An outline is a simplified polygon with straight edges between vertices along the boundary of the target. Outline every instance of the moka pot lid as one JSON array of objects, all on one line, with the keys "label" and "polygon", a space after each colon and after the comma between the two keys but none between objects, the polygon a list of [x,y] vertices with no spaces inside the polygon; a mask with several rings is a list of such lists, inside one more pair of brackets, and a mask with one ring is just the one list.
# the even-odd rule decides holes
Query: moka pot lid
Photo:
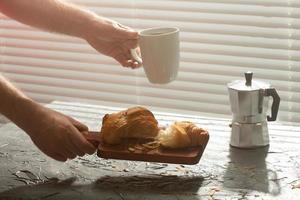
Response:
[{"label": "moka pot lid", "polygon": [[270,84],[262,81],[257,80],[253,80],[252,77],[253,77],[253,73],[249,71],[247,72],[245,72],[245,80],[237,80],[233,81],[227,85],[228,87],[228,88],[239,91],[257,91],[257,90],[270,88]]}]

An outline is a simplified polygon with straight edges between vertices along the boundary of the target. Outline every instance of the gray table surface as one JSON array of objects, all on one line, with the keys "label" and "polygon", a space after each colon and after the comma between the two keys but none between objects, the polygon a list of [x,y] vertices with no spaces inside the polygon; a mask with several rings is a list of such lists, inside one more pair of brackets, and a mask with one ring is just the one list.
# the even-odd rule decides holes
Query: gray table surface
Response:
[{"label": "gray table surface", "polygon": [[[190,120],[209,130],[210,134],[210,140],[200,162],[196,165],[182,165],[114,160],[101,159],[95,155],[86,156],[62,163],[52,160],[41,153],[32,143],[29,137],[21,130],[14,125],[10,123],[0,127],[0,199],[104,199],[111,200],[116,199],[124,200],[161,199],[165,200],[172,199],[183,199],[187,200],[194,199],[300,199],[300,127],[294,124],[273,123],[269,125],[271,146],[254,150],[245,150],[230,148],[229,143],[230,129],[228,125],[230,121],[225,119],[218,119],[195,116],[185,116],[168,113],[154,113],[160,124],[169,124],[176,120]],[[101,120],[104,114],[119,110],[118,108],[112,108],[74,103],[54,102],[48,106],[67,114],[88,125],[91,130],[100,130]]]}]

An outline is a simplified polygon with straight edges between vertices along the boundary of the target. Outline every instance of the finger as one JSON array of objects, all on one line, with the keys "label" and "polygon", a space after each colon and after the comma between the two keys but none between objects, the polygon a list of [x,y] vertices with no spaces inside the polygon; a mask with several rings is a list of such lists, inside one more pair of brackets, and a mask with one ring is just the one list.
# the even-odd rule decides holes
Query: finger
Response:
[{"label": "finger", "polygon": [[68,142],[68,144],[66,144],[68,151],[75,155],[82,156],[86,155],[84,154],[86,153],[81,150],[71,142]]},{"label": "finger", "polygon": [[126,67],[134,69],[135,67],[134,62],[135,62],[132,57],[130,50],[123,50],[123,59],[125,59],[125,64],[122,65],[125,67]]},{"label": "finger", "polygon": [[134,69],[138,68],[142,66],[142,63],[139,62],[135,60],[130,51],[127,51],[126,56],[128,59],[129,68],[130,66],[133,70]]},{"label": "finger", "polygon": [[67,148],[64,148],[60,153],[60,154],[69,159],[74,159],[76,156],[76,154],[71,151]]},{"label": "finger", "polygon": [[66,156],[69,157],[67,158],[71,160],[76,158],[77,156],[77,155],[70,153]]},{"label": "finger", "polygon": [[96,148],[84,137],[82,133],[81,133],[74,127],[75,128],[71,128],[69,136],[72,143],[79,149],[83,152],[90,154],[93,154],[96,150]]},{"label": "finger", "polygon": [[68,159],[73,160],[71,159],[75,159],[77,156],[73,154],[69,154],[71,155],[68,155]]},{"label": "finger", "polygon": [[142,66],[142,63],[139,62],[132,58],[131,61],[131,66],[130,67],[134,69],[139,68]]},{"label": "finger", "polygon": [[134,69],[134,65],[133,62],[135,62],[131,60],[127,60],[127,62],[126,66],[132,69]]},{"label": "finger", "polygon": [[124,67],[129,67],[133,69],[134,69],[141,66],[141,64],[136,61],[133,57],[130,51],[125,49],[122,48],[120,48],[124,50],[118,53],[120,54],[117,54],[113,57]]},{"label": "finger", "polygon": [[139,67],[141,65],[139,63],[133,60],[128,60],[126,66],[132,68],[130,69],[135,69]]},{"label": "finger", "polygon": [[88,127],[80,122],[71,117],[67,116],[68,118],[71,122],[80,132],[84,131],[88,131]]},{"label": "finger", "polygon": [[50,155],[50,157],[58,161],[63,162],[67,161],[67,157],[64,156],[60,154],[53,154],[55,155]]},{"label": "finger", "polygon": [[[131,66],[133,69],[138,68],[142,66],[142,63],[136,60],[133,56],[130,50],[128,50],[127,49],[126,54],[128,58],[128,60],[132,60],[132,64]],[[135,50],[138,56],[141,57],[140,48],[136,48]]]},{"label": "finger", "polygon": [[101,142],[100,135],[92,133],[85,132],[81,132],[88,141],[96,148],[98,148],[99,144],[100,140]]},{"label": "finger", "polygon": [[119,54],[113,57],[124,67],[128,67],[128,60],[127,56],[124,55],[126,54]]},{"label": "finger", "polygon": [[136,62],[138,61],[133,61],[133,67],[134,69],[139,68],[142,66],[142,63]]}]

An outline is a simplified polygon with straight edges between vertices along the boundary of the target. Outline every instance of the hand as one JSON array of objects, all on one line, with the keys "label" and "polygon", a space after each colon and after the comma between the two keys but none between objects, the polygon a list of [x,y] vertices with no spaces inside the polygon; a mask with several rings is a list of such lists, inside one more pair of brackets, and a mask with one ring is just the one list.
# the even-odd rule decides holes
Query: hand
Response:
[{"label": "hand", "polygon": [[133,49],[137,48],[138,42],[138,33],[130,28],[122,25],[112,20],[97,16],[96,15],[92,22],[88,32],[84,37],[90,45],[102,54],[112,57],[119,62],[122,66],[126,67],[137,68],[141,66],[141,63],[138,63],[132,56],[129,49]]},{"label": "hand", "polygon": [[42,152],[56,160],[61,161],[65,161],[68,159],[73,159],[77,156],[82,156],[87,153],[92,155],[95,151],[96,147],[89,142],[87,140],[81,132],[88,131],[88,127],[73,119],[58,112],[52,110],[48,108],[42,106],[36,103],[31,104],[29,107],[31,110],[31,116],[23,128],[28,134],[31,138],[34,143]]}]

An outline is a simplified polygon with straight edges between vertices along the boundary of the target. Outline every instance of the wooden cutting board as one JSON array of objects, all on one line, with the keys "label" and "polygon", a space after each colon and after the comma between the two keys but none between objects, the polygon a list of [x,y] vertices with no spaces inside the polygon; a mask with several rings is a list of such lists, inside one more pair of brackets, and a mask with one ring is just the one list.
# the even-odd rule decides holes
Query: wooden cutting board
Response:
[{"label": "wooden cutting board", "polygon": [[[101,140],[98,147],[97,155],[102,158],[108,159],[112,159],[129,160],[136,161],[157,162],[162,163],[183,164],[192,165],[198,163],[205,149],[209,139],[209,137],[206,142],[203,146],[199,146],[190,148],[178,149],[168,149],[159,147],[152,149],[146,148],[142,148],[145,141],[135,140],[131,139],[126,141],[126,143],[122,144],[114,145],[110,145],[104,144]],[[100,134],[95,132],[89,132],[95,134]]]}]

